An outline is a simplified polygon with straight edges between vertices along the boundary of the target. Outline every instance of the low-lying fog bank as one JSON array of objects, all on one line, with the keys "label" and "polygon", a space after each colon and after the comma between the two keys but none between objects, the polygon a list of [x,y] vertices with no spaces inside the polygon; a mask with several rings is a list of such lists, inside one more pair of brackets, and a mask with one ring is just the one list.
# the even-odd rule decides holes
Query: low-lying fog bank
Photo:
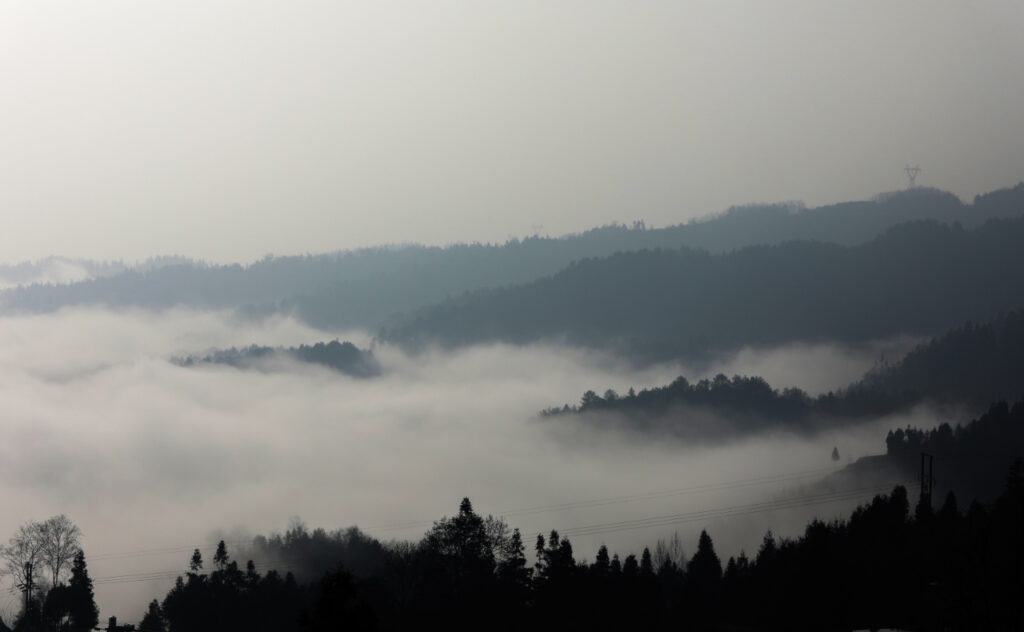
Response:
[{"label": "low-lying fog bank", "polygon": [[[259,372],[221,366],[179,367],[168,358],[212,348],[250,345],[293,346],[338,338],[366,347],[371,338],[363,332],[319,332],[287,317],[252,323],[222,314],[185,311],[117,313],[96,309],[0,319],[0,413],[6,437],[0,445],[1,540],[12,535],[20,523],[64,513],[79,525],[102,616],[137,617],[151,598],[162,598],[194,546],[208,546],[212,534],[264,534],[285,529],[294,515],[312,527],[336,528],[355,524],[379,538],[417,539],[435,519],[456,513],[461,497],[470,496],[478,513],[504,515],[511,526],[520,528],[530,548],[537,533],[557,529],[571,537],[578,558],[592,558],[601,542],[623,556],[679,531],[687,556],[694,551],[699,530],[707,527],[721,556],[754,551],[766,529],[793,536],[811,516],[843,516],[861,497],[816,498],[819,504],[795,508],[770,501],[833,470],[832,447],[838,447],[842,463],[883,450],[886,429],[899,425],[931,426],[940,421],[926,411],[807,438],[783,435],[746,439],[714,448],[624,438],[608,432],[569,433],[535,418],[540,408],[595,387],[628,389],[667,383],[688,369],[670,364],[636,370],[613,358],[566,348],[491,346],[407,357],[392,347],[375,347],[383,375],[370,379],[353,379],[321,367],[296,364],[289,371]],[[774,386],[798,385],[812,391],[841,387],[875,363],[877,350],[855,352],[818,345],[740,353],[711,370],[764,375]],[[8,595],[4,616],[17,610],[17,595]]]}]

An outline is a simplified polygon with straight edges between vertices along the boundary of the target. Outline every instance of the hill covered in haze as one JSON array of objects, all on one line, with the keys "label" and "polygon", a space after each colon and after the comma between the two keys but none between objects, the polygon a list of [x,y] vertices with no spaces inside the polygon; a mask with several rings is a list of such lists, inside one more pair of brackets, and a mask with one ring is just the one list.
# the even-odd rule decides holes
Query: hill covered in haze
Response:
[{"label": "hill covered in haze", "polygon": [[803,241],[750,247],[718,255],[690,249],[638,251],[582,260],[556,274],[528,284],[472,292],[420,312],[404,324],[385,331],[383,338],[413,348],[434,344],[450,347],[495,341],[521,344],[549,340],[619,352],[643,362],[693,357],[748,345],[773,345],[796,341],[834,341],[854,343],[904,334],[933,336],[968,320],[984,320],[1017,307],[1024,292],[1024,259],[1019,253],[1024,240],[1024,218],[990,220],[975,229],[920,220],[897,226],[871,241],[854,247]]},{"label": "hill covered in haze", "polygon": [[[757,244],[776,244],[791,240],[808,240],[846,245],[862,244],[900,222],[925,218],[972,227],[992,217],[1009,217],[1024,214],[1024,184],[975,198],[973,204],[964,204],[952,194],[921,188],[879,196],[875,200],[804,209],[798,205],[756,205],[734,208],[714,217],[660,229],[647,229],[643,224],[607,226],[560,238],[532,237],[500,244],[459,244],[443,248],[412,245],[376,248],[312,256],[268,257],[248,265],[210,265],[197,262],[185,262],[92,274],[93,278],[65,284],[37,284],[0,292],[0,308],[7,312],[47,312],[66,306],[103,304],[112,307],[236,309],[255,316],[280,312],[293,313],[312,325],[327,328],[361,327],[374,329],[395,322],[394,317],[473,290],[528,283],[556,273],[578,260],[653,249],[677,250],[684,246],[719,254]],[[79,277],[24,276],[21,280],[74,280]]]},{"label": "hill covered in haze", "polygon": [[784,388],[773,387],[760,377],[720,376],[692,382],[681,376],[670,384],[621,394],[606,389],[602,395],[591,389],[583,394],[578,404],[549,408],[541,413],[546,418],[580,418],[583,422],[603,423],[635,431],[671,434],[690,439],[718,439],[732,435],[773,430],[813,432],[852,420],[874,418],[904,411],[923,403],[983,411],[996,401],[1016,401],[1024,398],[1024,312],[1012,312],[983,325],[966,324],[915,348],[895,364],[880,364],[847,388],[812,397],[795,385]]}]

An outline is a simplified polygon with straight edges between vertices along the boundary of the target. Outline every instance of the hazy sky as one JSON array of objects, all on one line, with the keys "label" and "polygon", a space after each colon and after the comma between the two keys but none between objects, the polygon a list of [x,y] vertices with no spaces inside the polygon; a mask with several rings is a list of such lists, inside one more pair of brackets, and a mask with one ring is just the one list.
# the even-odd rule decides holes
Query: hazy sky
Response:
[{"label": "hazy sky", "polygon": [[865,197],[904,186],[904,162],[921,163],[920,184],[948,189],[965,198],[1024,179],[1024,2],[643,2],[639,1],[393,2],[93,2],[8,2],[0,12],[0,261],[32,259],[51,254],[132,260],[159,253],[177,253],[220,261],[393,242],[493,241],[539,232],[559,235],[618,220],[667,225],[743,203],[801,199],[810,205]]}]

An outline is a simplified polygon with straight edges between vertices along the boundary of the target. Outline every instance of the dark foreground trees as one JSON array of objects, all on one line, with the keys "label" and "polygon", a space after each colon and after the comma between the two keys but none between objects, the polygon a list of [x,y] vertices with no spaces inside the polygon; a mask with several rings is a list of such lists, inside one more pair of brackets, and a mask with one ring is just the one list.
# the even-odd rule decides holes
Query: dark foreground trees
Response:
[{"label": "dark foreground trees", "polygon": [[98,623],[98,613],[83,551],[79,545],[81,530],[69,519],[62,514],[41,522],[30,522],[21,526],[5,546],[0,546],[0,556],[3,560],[2,574],[12,579],[13,589],[20,593],[21,608],[13,629],[20,632],[91,630]]},{"label": "dark foreground trees", "polygon": [[455,516],[438,520],[419,543],[381,546],[381,562],[366,574],[354,575],[339,567],[306,582],[271,570],[260,576],[251,563],[242,572],[223,550],[216,570],[206,575],[199,568],[179,580],[160,605],[151,602],[144,629],[177,631],[230,630],[396,630],[441,627],[446,630],[495,629],[838,630],[884,628],[919,630],[1024,629],[1024,606],[1019,599],[1024,583],[1024,467],[1018,459],[1008,476],[1002,493],[992,505],[974,503],[963,512],[952,493],[931,511],[901,485],[857,508],[847,520],[812,521],[799,538],[778,540],[769,532],[754,557],[741,553],[723,563],[708,532],[702,531],[691,559],[684,559],[676,542],[621,559],[602,546],[592,564],[575,558],[570,540],[555,531],[536,537],[533,568],[526,559],[521,536],[498,519],[477,515],[466,498]]}]

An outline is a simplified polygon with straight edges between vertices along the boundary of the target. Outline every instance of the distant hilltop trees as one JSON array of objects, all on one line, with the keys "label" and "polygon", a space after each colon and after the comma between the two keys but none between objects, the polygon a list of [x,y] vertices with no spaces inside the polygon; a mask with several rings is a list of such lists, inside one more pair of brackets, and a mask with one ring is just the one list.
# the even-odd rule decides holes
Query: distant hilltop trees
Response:
[{"label": "distant hilltop trees", "polygon": [[272,368],[273,362],[283,360],[320,365],[351,376],[366,378],[380,375],[380,367],[370,350],[361,350],[350,342],[334,340],[328,343],[319,342],[313,345],[302,345],[290,348],[261,346],[253,345],[239,349],[216,350],[203,355],[192,355],[171,360],[181,366],[195,366],[203,364],[219,364],[248,369]]},{"label": "distant hilltop trees", "polygon": [[[608,388],[602,394],[590,389],[583,394],[578,404],[547,408],[541,414],[546,417],[578,416],[593,423],[605,423],[643,432],[665,432],[686,438],[719,439],[731,435],[779,429],[795,432],[814,432],[850,420],[875,417],[907,410],[921,403],[962,406],[981,412],[997,400],[1015,401],[1024,395],[1024,311],[1013,311],[983,324],[967,323],[916,347],[897,363],[880,363],[860,380],[841,390],[812,397],[798,387],[774,388],[759,376],[719,376],[692,382],[681,376],[669,384],[620,394]],[[705,422],[711,416],[718,420],[713,425]]]}]

